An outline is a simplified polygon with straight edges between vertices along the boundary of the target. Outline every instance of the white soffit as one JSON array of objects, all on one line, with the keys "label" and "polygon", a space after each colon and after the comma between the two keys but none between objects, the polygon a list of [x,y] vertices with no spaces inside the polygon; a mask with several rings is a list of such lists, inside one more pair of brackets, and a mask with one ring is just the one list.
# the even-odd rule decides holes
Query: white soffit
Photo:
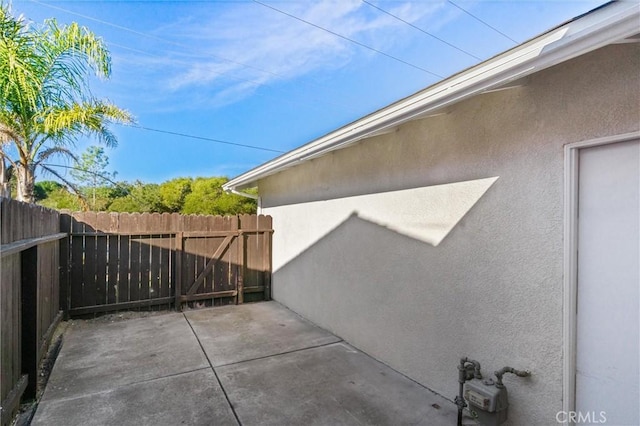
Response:
[{"label": "white soffit", "polygon": [[619,1],[605,5],[490,59],[446,79],[302,146],[257,167],[227,182],[223,188],[229,192],[256,186],[258,180],[335,150],[343,148],[365,138],[385,133],[404,122],[436,114],[438,110],[481,93],[498,88],[521,78],[610,44],[635,36],[640,28],[640,5],[635,1]]}]

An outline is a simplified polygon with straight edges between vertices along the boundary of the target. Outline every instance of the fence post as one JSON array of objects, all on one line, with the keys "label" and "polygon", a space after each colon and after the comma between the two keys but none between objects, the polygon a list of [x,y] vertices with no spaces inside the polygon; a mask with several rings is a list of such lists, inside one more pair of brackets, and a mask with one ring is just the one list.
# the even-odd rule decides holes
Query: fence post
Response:
[{"label": "fence post", "polygon": [[36,246],[21,252],[21,292],[22,296],[21,309],[22,357],[21,355],[22,373],[28,375],[28,382],[23,397],[28,400],[36,397],[38,377],[38,323],[38,247]]},{"label": "fence post", "polygon": [[262,260],[263,268],[262,268],[264,288],[264,300],[271,300],[271,238],[272,234],[269,232],[270,226],[269,229],[265,229],[263,235]]},{"label": "fence post", "polygon": [[239,228],[237,237],[238,239],[238,245],[237,266],[238,270],[237,277],[237,300],[236,298],[237,304],[243,304],[244,298],[244,272],[246,259],[245,254],[245,236],[242,230]]},{"label": "fence post", "polygon": [[64,211],[60,213],[59,225],[60,232],[65,232],[69,234],[68,236],[60,240],[59,251],[59,284],[60,292],[59,296],[60,310],[64,311],[64,318],[69,319],[70,300],[69,261],[69,247],[71,239],[71,216]]},{"label": "fence post", "polygon": [[183,249],[184,238],[183,237],[183,232],[176,232],[175,239],[176,237],[176,251],[175,274],[175,308],[177,312],[182,312],[182,303],[181,299],[182,287],[182,271]]}]

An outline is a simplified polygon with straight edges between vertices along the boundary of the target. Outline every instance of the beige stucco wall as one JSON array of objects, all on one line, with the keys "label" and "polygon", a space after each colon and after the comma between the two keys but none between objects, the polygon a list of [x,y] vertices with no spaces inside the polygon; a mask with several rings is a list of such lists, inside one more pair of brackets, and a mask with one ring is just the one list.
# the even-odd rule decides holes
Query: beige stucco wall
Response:
[{"label": "beige stucco wall", "polygon": [[[640,126],[640,44],[612,45],[529,77],[523,87],[485,94],[452,107],[446,114],[411,122],[393,131],[285,171],[259,182],[263,213],[274,216],[273,298],[450,400],[457,394],[457,362],[464,355],[480,361],[486,375],[506,365],[533,371],[531,379],[505,378],[510,393],[510,424],[554,424],[556,412],[562,409],[563,243],[563,148],[564,144],[638,130]],[[462,212],[448,217],[443,206]]]}]

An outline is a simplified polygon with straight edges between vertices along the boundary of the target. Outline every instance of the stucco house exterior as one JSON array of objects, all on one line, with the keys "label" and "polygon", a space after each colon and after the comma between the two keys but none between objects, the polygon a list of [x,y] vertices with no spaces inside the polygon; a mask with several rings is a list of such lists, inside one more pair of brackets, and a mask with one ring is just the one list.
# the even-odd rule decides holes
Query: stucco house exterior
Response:
[{"label": "stucco house exterior", "polygon": [[640,7],[637,2],[614,2],[606,5],[285,154],[229,181],[224,189],[235,192],[258,186],[261,213],[274,217],[272,298],[451,401],[458,392],[457,365],[462,356],[479,361],[486,376],[506,365],[533,372],[530,378],[505,377],[510,403],[508,425],[571,423],[573,411],[586,423],[639,424],[639,333],[640,55]]}]

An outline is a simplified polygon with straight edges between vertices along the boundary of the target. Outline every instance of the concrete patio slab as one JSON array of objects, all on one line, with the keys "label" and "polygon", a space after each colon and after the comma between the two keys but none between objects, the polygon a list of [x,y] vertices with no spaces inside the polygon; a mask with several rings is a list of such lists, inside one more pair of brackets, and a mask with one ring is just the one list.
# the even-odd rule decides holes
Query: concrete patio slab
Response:
[{"label": "concrete patio slab", "polygon": [[347,344],[341,343],[215,368],[242,425],[444,425],[455,425],[457,413],[453,404]]},{"label": "concrete patio slab", "polygon": [[64,343],[32,423],[37,426],[98,425],[297,425],[386,425],[419,424],[439,426],[455,424],[456,414],[455,405],[345,343],[339,338],[305,320],[276,302],[264,302],[239,306],[220,307],[111,323],[77,321],[65,332]]},{"label": "concrete patio slab", "polygon": [[340,341],[341,339],[318,327],[276,302],[260,302],[262,303],[220,307],[211,309],[184,312],[186,317],[196,333],[206,353],[214,367],[303,349]]},{"label": "concrete patio slab", "polygon": [[42,426],[63,425],[67,426],[142,425],[238,425],[234,415],[211,369],[206,369],[137,383],[115,388],[111,390],[68,399],[42,400],[32,426]]},{"label": "concrete patio slab", "polygon": [[75,322],[65,334],[63,347],[59,355],[45,391],[44,398],[67,398],[112,389],[119,386],[191,371],[209,366],[192,331],[182,315],[174,313],[139,319],[103,324]]}]

